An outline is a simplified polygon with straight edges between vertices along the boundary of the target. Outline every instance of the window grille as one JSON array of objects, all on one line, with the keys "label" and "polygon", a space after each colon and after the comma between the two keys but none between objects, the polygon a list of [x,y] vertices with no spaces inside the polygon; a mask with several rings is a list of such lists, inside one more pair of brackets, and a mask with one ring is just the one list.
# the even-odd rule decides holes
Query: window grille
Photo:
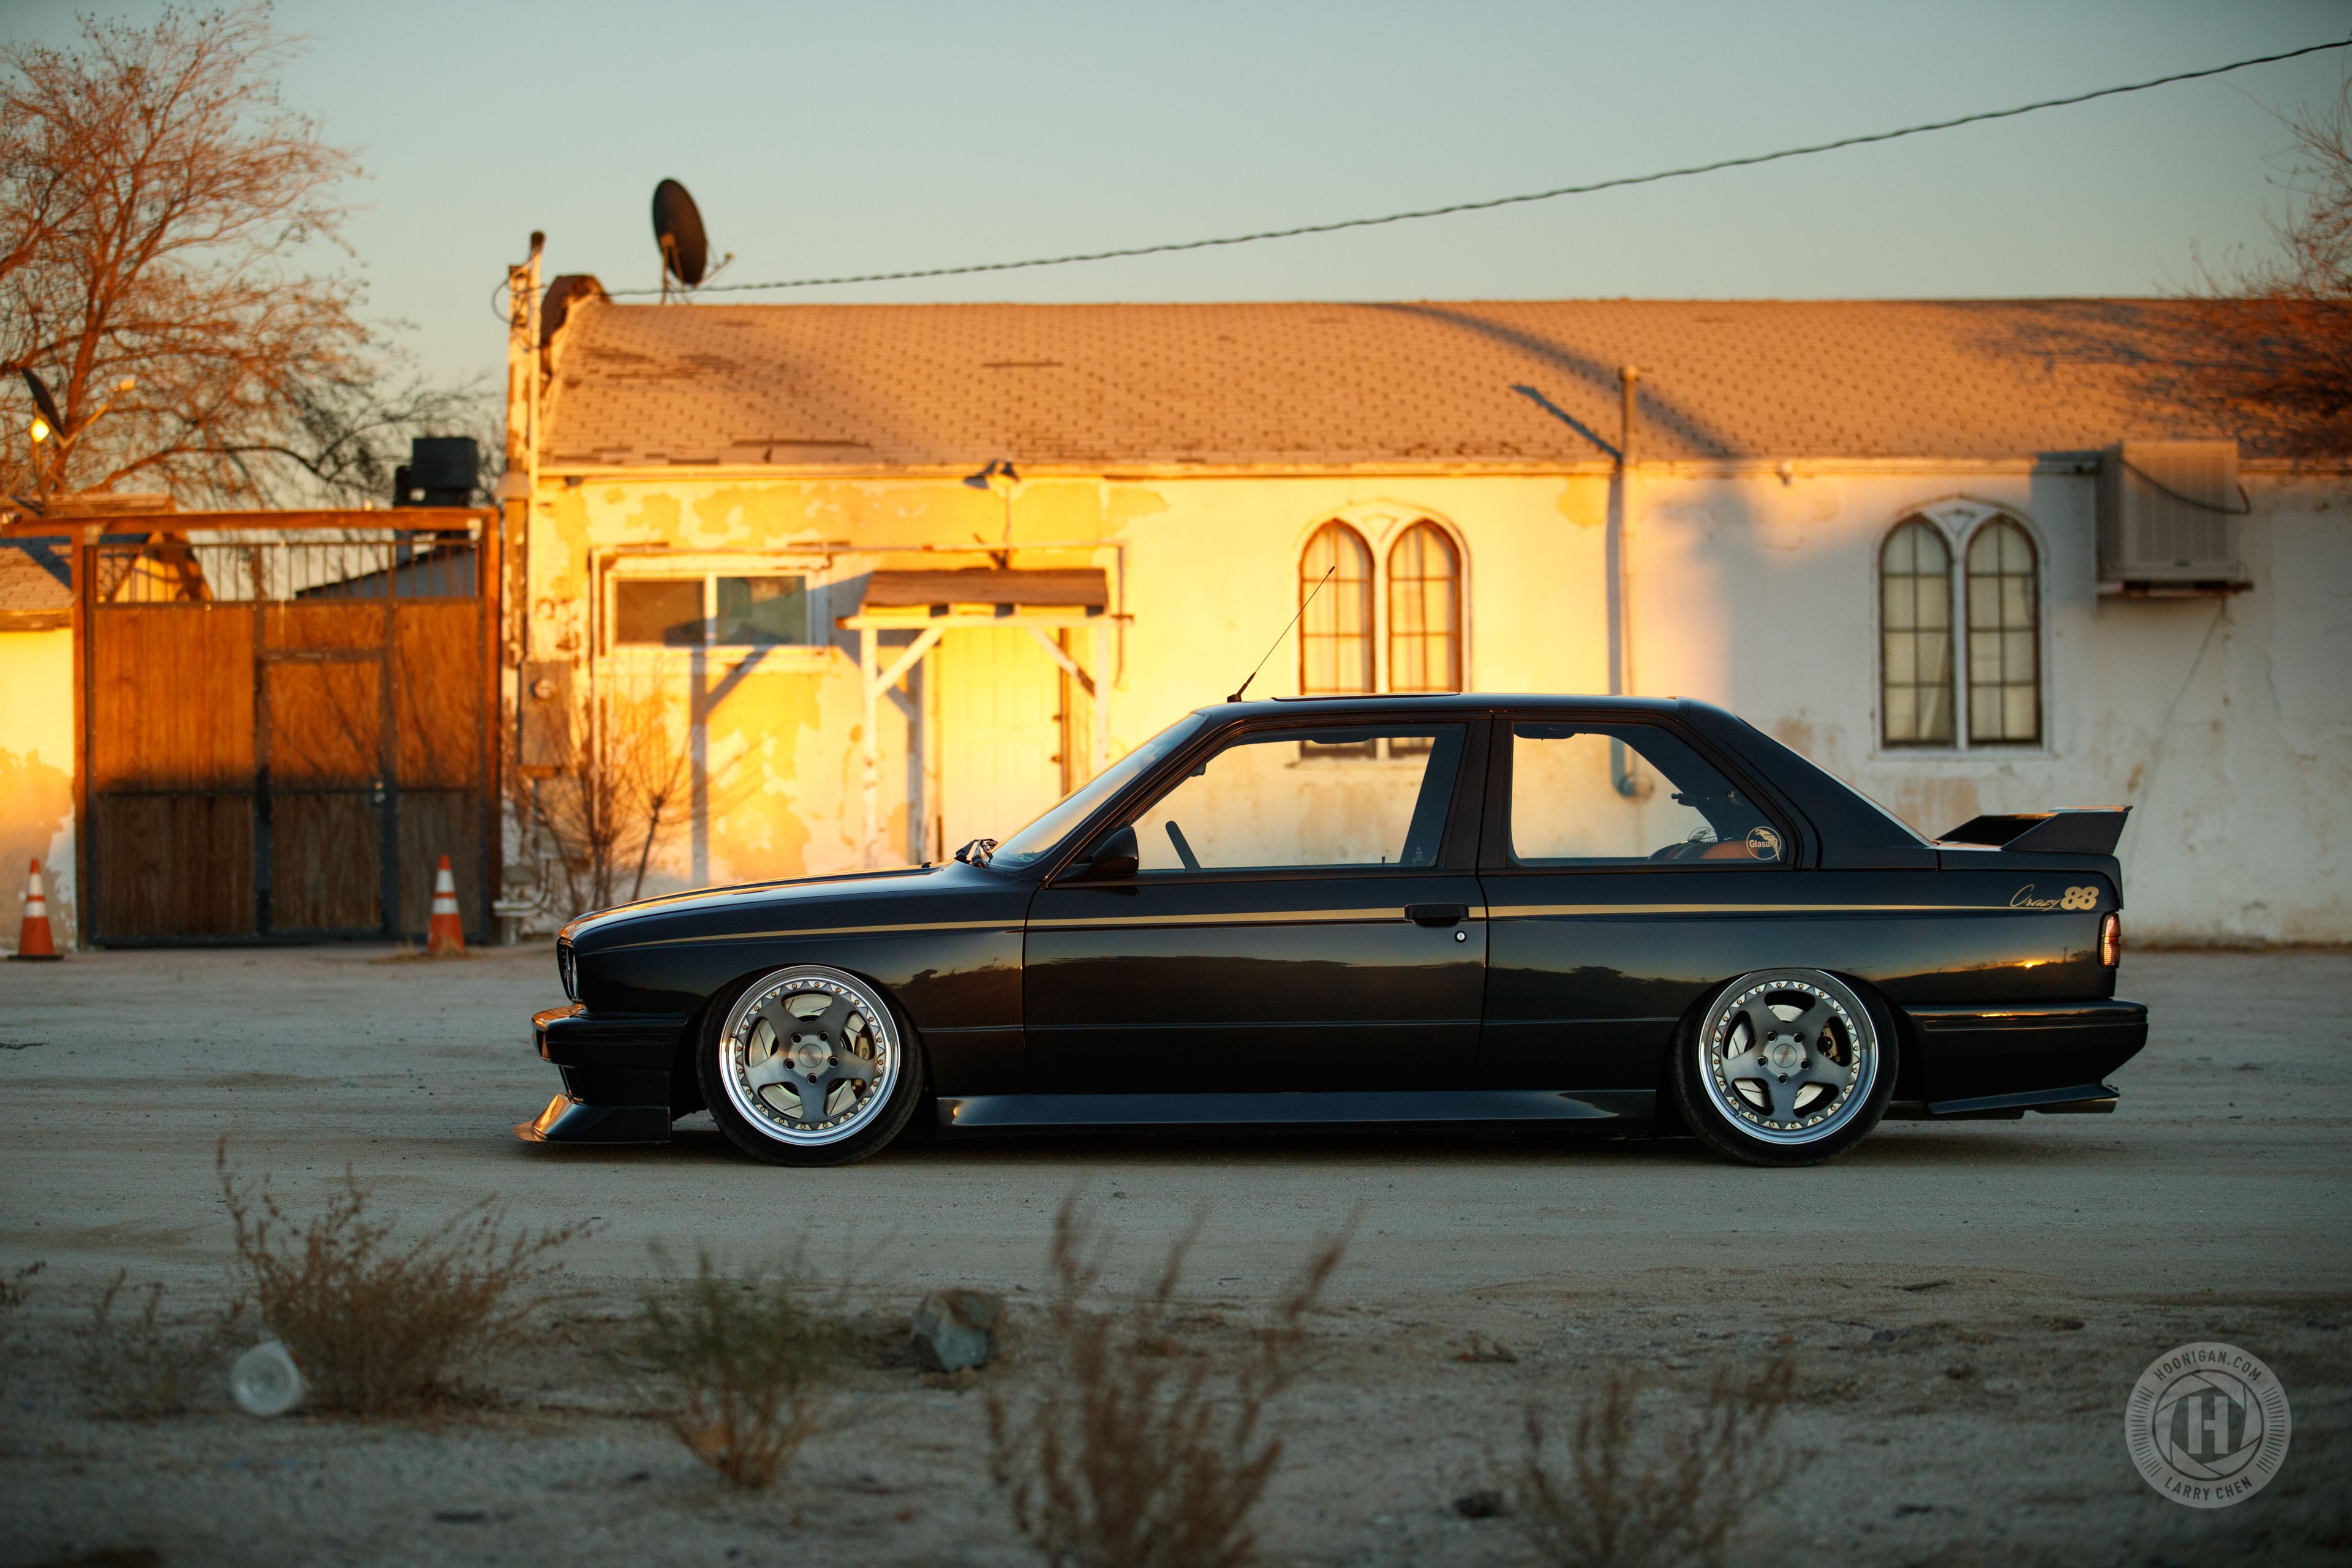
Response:
[{"label": "window grille", "polygon": [[1898,525],[1883,546],[1880,565],[1882,634],[1882,723],[1884,742],[1890,746],[1950,746],[1955,744],[1950,552],[1939,531],[1923,519],[1914,517]]},{"label": "window grille", "polygon": [[2007,519],[1996,518],[1983,524],[1970,542],[1966,554],[1969,686],[1969,737],[1971,743],[2033,743],[2041,739],[2038,630],[2038,565],[2034,547],[2023,529]]},{"label": "window grille", "polygon": [[1461,690],[1460,562],[1451,540],[1434,524],[1423,521],[1408,529],[1391,548],[1388,563],[1389,603],[1389,689],[1400,692]]},{"label": "window grille", "polygon": [[1306,606],[1299,632],[1300,692],[1305,695],[1363,693],[1374,690],[1372,629],[1373,613],[1371,555],[1362,538],[1348,525],[1332,521],[1315,531],[1300,559],[1297,593]]}]

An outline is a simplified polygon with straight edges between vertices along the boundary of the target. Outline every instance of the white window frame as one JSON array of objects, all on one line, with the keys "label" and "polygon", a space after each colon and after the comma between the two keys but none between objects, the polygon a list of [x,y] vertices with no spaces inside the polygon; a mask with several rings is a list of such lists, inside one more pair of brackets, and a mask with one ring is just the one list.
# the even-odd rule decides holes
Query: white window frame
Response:
[{"label": "white window frame", "polygon": [[[1294,536],[1289,569],[1296,596],[1301,561],[1310,542],[1327,522],[1342,522],[1358,532],[1370,554],[1372,616],[1370,626],[1373,683],[1370,695],[1443,695],[1439,693],[1393,691],[1390,664],[1390,554],[1406,531],[1424,521],[1439,529],[1454,547],[1458,572],[1458,652],[1463,694],[1476,690],[1474,658],[1472,554],[1463,530],[1444,514],[1433,510],[1381,503],[1349,507],[1318,513]],[[1297,689],[1297,659],[1292,660],[1294,695]]]},{"label": "white window frame", "polygon": [[[1871,753],[1874,762],[1924,762],[1961,758],[1978,763],[1990,757],[2030,759],[2053,756],[2053,710],[2051,685],[2049,592],[2050,550],[2044,532],[2021,508],[1960,496],[1895,510],[1873,536],[1867,556],[1872,626]],[[1998,517],[2023,530],[2035,552],[2035,626],[2041,739],[2037,742],[1976,741],[1970,733],[1966,551],[1980,528]],[[1953,629],[1954,740],[1949,746],[1917,744],[1890,745],[1885,740],[1885,670],[1883,573],[1884,548],[1895,529],[1916,517],[1938,531],[1950,554],[1948,614]]]},{"label": "white window frame", "polygon": [[[719,657],[734,661],[755,657],[780,668],[824,665],[846,655],[835,644],[830,603],[833,574],[830,555],[793,552],[691,552],[660,550],[611,554],[602,562],[599,574],[597,646],[602,658],[618,659],[672,659]],[[803,576],[808,598],[807,642],[800,645],[717,641],[717,581],[722,577]],[[622,643],[616,639],[618,587],[623,582],[698,581],[701,584],[704,641],[688,646]]]}]

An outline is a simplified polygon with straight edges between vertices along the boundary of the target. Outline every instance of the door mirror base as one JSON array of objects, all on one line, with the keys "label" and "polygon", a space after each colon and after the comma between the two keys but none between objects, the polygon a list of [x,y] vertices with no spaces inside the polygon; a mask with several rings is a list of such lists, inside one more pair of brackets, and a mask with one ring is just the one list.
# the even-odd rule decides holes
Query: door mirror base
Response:
[{"label": "door mirror base", "polygon": [[1091,881],[1120,879],[1135,877],[1139,868],[1139,848],[1132,826],[1116,828],[1097,841],[1087,859],[1070,868],[1075,876],[1066,879]]}]

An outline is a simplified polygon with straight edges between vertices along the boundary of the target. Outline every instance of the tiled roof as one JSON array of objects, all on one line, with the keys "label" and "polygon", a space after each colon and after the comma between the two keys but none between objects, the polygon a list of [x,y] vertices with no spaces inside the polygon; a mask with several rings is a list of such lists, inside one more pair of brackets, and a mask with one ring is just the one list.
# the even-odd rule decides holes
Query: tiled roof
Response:
[{"label": "tiled roof", "polygon": [[1640,367],[1639,456],[1645,458],[2009,458],[2096,448],[2117,440],[2240,437],[2254,453],[2263,442],[2197,392],[2197,304],[2149,300],[1751,302],[1603,300],[1332,304],[992,305],[624,305],[598,297],[573,301],[561,347],[541,461],[551,467],[716,462],[857,468],[980,464],[992,458],[1070,466],[1582,462],[1607,459],[1619,430],[1620,366]]},{"label": "tiled roof", "polygon": [[70,584],[70,569],[67,559],[68,539],[25,539],[0,542],[0,614],[70,611],[73,598]]}]

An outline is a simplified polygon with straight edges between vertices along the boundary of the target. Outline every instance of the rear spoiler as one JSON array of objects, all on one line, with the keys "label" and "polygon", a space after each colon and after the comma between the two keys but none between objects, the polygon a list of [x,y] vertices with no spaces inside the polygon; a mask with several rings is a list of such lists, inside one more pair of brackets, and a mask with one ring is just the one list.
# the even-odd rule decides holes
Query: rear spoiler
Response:
[{"label": "rear spoiler", "polygon": [[2017,852],[2113,856],[2131,807],[2068,808],[2051,812],[1979,816],[1942,836],[1941,842],[1985,846]]}]

